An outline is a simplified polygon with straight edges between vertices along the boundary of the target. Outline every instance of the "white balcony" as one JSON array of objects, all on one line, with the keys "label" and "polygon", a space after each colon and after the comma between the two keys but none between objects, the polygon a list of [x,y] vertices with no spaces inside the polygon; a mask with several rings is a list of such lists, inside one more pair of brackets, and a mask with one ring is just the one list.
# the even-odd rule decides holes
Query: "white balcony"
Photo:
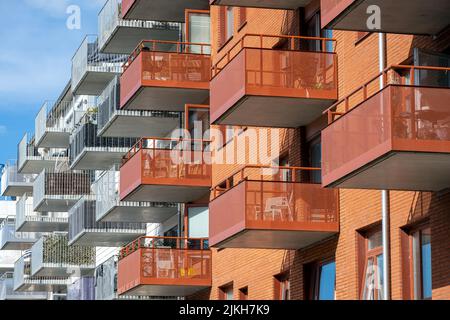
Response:
[{"label": "white balcony", "polygon": [[14,277],[13,272],[8,272],[3,274],[0,278],[0,301],[3,300],[48,300],[49,294],[46,292],[18,292],[14,291]]},{"label": "white balcony", "polygon": [[31,264],[30,253],[28,252],[17,260],[14,267],[14,290],[17,292],[33,292],[37,293],[39,292],[43,293],[48,292],[65,292],[70,281],[69,277],[59,277],[31,276]]},{"label": "white balcony", "polygon": [[95,262],[96,252],[94,247],[68,246],[68,239],[66,235],[60,234],[55,234],[51,235],[46,235],[40,238],[31,248],[31,276],[48,276],[67,277],[75,273],[82,275],[88,275],[93,274],[95,267]]},{"label": "white balcony", "polygon": [[35,119],[35,146],[39,148],[67,148],[69,144],[70,130],[72,126],[68,123],[71,111],[73,110],[73,105],[72,101],[60,101],[56,102],[46,101],[44,103]]},{"label": "white balcony", "polygon": [[176,203],[156,202],[121,201],[120,200],[119,188],[120,184],[120,172],[113,169],[107,171],[95,182],[93,186],[96,197],[96,220],[108,222],[123,222],[121,221],[132,222],[161,223],[179,212]]},{"label": "white balcony", "polygon": [[16,203],[16,232],[43,232],[66,231],[68,227],[68,212],[37,212],[33,211],[33,198],[26,195],[21,196]]},{"label": "white balcony", "polygon": [[69,245],[97,246],[98,247],[120,247],[146,234],[146,225],[142,223],[116,222],[96,222],[96,204],[95,197],[91,196],[85,196],[78,201],[69,211],[69,234],[68,232]]},{"label": "white balcony", "polygon": [[139,138],[149,136],[156,136],[160,137],[168,136],[172,130],[176,128],[180,125],[182,113],[178,112],[163,111],[135,110],[128,110],[120,109],[120,82],[118,76],[112,81],[101,95],[98,102],[98,115],[97,119],[98,127],[98,135],[104,137],[132,137]]},{"label": "white balcony", "polygon": [[0,250],[24,250],[29,249],[37,240],[40,234],[36,233],[20,232],[15,232],[15,217],[7,217],[1,222],[0,227]]},{"label": "white balcony", "polygon": [[0,195],[5,196],[16,197],[21,196],[26,193],[31,193],[33,186],[33,182],[36,176],[32,174],[24,174],[18,173],[17,163],[13,161],[9,161],[4,167],[1,179],[1,190]]},{"label": "white balcony", "polygon": [[67,212],[82,196],[91,194],[91,182],[93,179],[93,173],[88,171],[76,172],[57,172],[50,170],[43,170],[35,180],[33,188],[33,210],[39,212]]},{"label": "white balcony", "polygon": [[121,74],[122,70],[122,64],[128,59],[127,55],[119,54],[110,54],[100,53],[98,46],[98,40],[96,35],[89,35],[84,40],[75,54],[72,60],[72,90],[75,95],[93,95],[98,96],[115,76]]},{"label": "white balcony", "polygon": [[174,41],[179,40],[180,33],[182,28],[180,23],[137,20],[123,20],[121,10],[121,0],[108,0],[99,14],[99,47],[101,52],[108,53],[117,53],[130,54],[138,45],[143,40],[149,39],[158,40],[169,40]]},{"label": "white balcony", "polygon": [[35,140],[34,136],[30,136],[26,133],[18,145],[18,172],[24,174],[38,174],[45,169],[52,169],[68,162],[67,151],[66,149],[58,148],[38,148],[34,146]]}]

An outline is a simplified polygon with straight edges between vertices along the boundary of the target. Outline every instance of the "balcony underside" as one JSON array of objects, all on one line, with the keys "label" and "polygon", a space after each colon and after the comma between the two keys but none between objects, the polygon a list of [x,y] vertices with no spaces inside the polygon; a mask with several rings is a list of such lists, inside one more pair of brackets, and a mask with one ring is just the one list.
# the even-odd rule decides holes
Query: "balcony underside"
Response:
[{"label": "balcony underside", "polygon": [[204,286],[182,285],[159,285],[157,284],[153,285],[147,284],[149,285],[139,285],[128,291],[122,294],[128,296],[180,296],[180,297],[184,296],[188,296],[205,289],[209,288],[211,286]]},{"label": "balcony underside", "polygon": [[88,70],[78,84],[74,91],[74,95],[91,95],[98,96],[102,94],[106,87],[114,78],[119,73],[112,72],[108,72],[90,71]]},{"label": "balcony underside", "polygon": [[36,212],[66,212],[75,205],[75,203],[84,195],[73,195],[69,196],[65,195],[55,195],[51,196],[47,195],[41,201],[33,210]]},{"label": "balcony underside", "polygon": [[267,249],[298,249],[303,248],[327,238],[336,234],[336,232],[310,231],[304,231],[268,230],[246,229],[231,237],[213,245],[216,248],[244,248]]},{"label": "balcony underside", "polygon": [[55,221],[50,218],[39,218],[41,219],[26,220],[16,231],[23,232],[52,232],[56,231],[58,232],[67,231],[68,227],[68,221]]},{"label": "balcony underside", "polygon": [[122,199],[124,201],[146,201],[165,202],[186,203],[198,200],[208,194],[210,187],[202,186],[193,186],[171,185],[140,185]]},{"label": "balcony underside", "polygon": [[375,31],[368,29],[367,22],[369,16],[366,11],[370,5],[375,5],[380,8],[381,18],[381,32],[407,34],[418,34],[433,35],[437,34],[446,28],[450,23],[448,12],[450,12],[450,2],[446,0],[425,1],[421,0],[374,0],[346,1],[340,0],[341,4],[330,10],[330,12],[322,15],[322,27],[345,30],[360,31]]},{"label": "balcony underside", "polygon": [[230,6],[253,7],[262,8],[281,9],[296,9],[300,7],[304,7],[312,1],[310,0],[210,0],[211,5],[223,5]]},{"label": "balcony underside", "polygon": [[167,207],[145,206],[141,204],[131,205],[127,205],[126,202],[119,202],[119,204],[113,207],[109,211],[105,213],[100,222],[131,222],[154,223],[161,223],[165,221],[174,215],[178,212],[178,208],[176,206],[172,207]]},{"label": "balcony underside", "polygon": [[135,0],[131,6],[124,13],[124,19],[147,20],[160,21],[185,22],[185,9],[209,10],[209,5],[208,0],[173,0],[169,2],[164,0],[151,1],[141,0]]},{"label": "balcony underside", "polygon": [[326,181],[331,181],[325,186],[330,187],[354,189],[376,189],[399,190],[438,191],[450,187],[450,149],[448,153],[402,152],[390,152],[382,156],[368,164],[334,181],[333,174],[326,178]]},{"label": "balcony underside", "polygon": [[4,250],[21,251],[30,249],[32,246],[36,241],[37,240],[33,240],[31,241],[26,242],[24,241],[20,242],[16,241],[6,241],[2,247],[1,246],[0,250]]},{"label": "balcony underside", "polygon": [[99,133],[100,136],[105,137],[125,137],[138,138],[152,136],[162,137],[166,136],[179,125],[180,119],[175,117],[157,117],[149,115],[144,115],[145,111],[118,110]]},{"label": "balcony underside", "polygon": [[38,148],[68,148],[69,144],[70,136],[70,132],[66,131],[60,131],[54,130],[56,131],[49,130],[47,129],[39,141],[36,142],[35,145]]},{"label": "balcony underside", "polygon": [[75,270],[79,270],[81,276],[86,276],[93,275],[95,269],[94,265],[90,267],[81,266],[65,264],[49,264],[45,263],[36,270],[32,276],[47,277],[66,277],[73,276],[72,271]]},{"label": "balcony underside", "polygon": [[9,182],[2,195],[4,196],[13,197],[20,197],[27,193],[27,194],[31,194],[33,190],[33,184],[32,182],[26,183],[21,182],[19,183]]},{"label": "balcony underside", "polygon": [[124,230],[118,231],[95,231],[85,230],[70,241],[69,240],[69,245],[93,246],[100,247],[120,247],[125,245],[135,240],[141,236],[145,236],[147,230],[136,231],[132,232]]},{"label": "balcony underside", "polygon": [[156,85],[151,87],[149,86],[141,86],[121,109],[136,110],[150,110],[155,109],[156,105],[161,111],[184,111],[185,105],[186,103],[193,104],[203,104],[209,99],[209,89],[204,89],[172,87],[165,81],[155,81]]},{"label": "balcony underside", "polygon": [[14,291],[21,292],[67,292],[67,287],[68,281],[61,281],[41,280],[25,280],[23,284]]},{"label": "balcony underside", "polygon": [[41,173],[44,169],[50,170],[55,168],[55,163],[56,165],[57,161],[61,162],[64,162],[68,160],[68,159],[69,158],[65,157],[59,159],[59,161],[57,157],[47,158],[49,159],[44,159],[41,157],[27,157],[27,158],[24,162],[23,166],[19,169],[19,173],[30,174],[37,174]]},{"label": "balcony underside", "polygon": [[72,170],[106,170],[110,168],[115,164],[117,164],[121,162],[123,156],[129,151],[129,147],[123,148],[84,148],[83,152],[79,154],[70,166]]},{"label": "balcony underside", "polygon": [[125,54],[130,54],[138,46],[141,41],[146,39],[157,40],[177,41],[179,36],[179,30],[162,30],[146,28],[133,27],[123,26],[128,22],[121,21],[111,35],[108,40],[100,50],[102,53]]},{"label": "balcony underside", "polygon": [[235,104],[221,115],[217,114],[212,115],[212,119],[216,119],[213,124],[228,125],[244,125],[262,127],[272,127],[295,128],[301,126],[305,126],[321,116],[323,112],[334,103],[334,100],[328,100],[304,98],[292,98],[282,97],[245,95]]}]

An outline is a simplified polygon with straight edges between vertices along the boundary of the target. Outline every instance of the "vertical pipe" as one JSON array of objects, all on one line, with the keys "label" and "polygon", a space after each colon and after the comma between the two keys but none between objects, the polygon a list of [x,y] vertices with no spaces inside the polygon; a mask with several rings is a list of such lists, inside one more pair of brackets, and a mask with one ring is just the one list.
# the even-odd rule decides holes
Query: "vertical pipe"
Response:
[{"label": "vertical pipe", "polygon": [[[390,239],[389,235],[390,223],[389,218],[390,214],[389,209],[389,190],[382,190],[381,194],[382,198],[382,231],[383,253],[383,264],[382,269],[384,282],[383,285],[383,300],[390,300]],[[379,33],[379,69],[380,73],[383,72],[386,66],[385,55],[386,57],[386,35],[383,33]],[[384,88],[384,80],[383,75],[380,79],[380,89]]]}]

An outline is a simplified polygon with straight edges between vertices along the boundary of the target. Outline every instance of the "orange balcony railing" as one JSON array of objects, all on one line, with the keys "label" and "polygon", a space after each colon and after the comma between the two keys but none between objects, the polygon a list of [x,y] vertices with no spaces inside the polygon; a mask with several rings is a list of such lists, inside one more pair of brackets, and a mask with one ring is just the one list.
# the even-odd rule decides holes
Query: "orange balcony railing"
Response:
[{"label": "orange balcony railing", "polygon": [[449,68],[399,65],[388,68],[365,84],[339,101],[327,111],[330,125],[322,131],[323,185],[327,186],[348,188],[409,190],[439,190],[450,187],[450,112],[447,106],[450,96]]},{"label": "orange balcony railing", "polygon": [[339,215],[338,194],[337,190],[321,188],[320,184],[302,182],[304,176],[321,170],[318,168],[280,167],[246,166],[217,186],[213,188],[213,198],[210,204],[210,245],[221,248],[255,248],[296,249],[301,248],[336,234],[339,230]]},{"label": "orange balcony railing", "polygon": [[185,296],[211,286],[212,277],[211,254],[207,239],[201,239],[170,237],[141,237],[123,248],[120,252],[118,268],[118,295],[178,296]]},{"label": "orange balcony railing", "polygon": [[439,1],[383,0],[374,1],[372,0],[321,0],[321,10],[322,28],[358,31],[410,34],[427,34],[432,35],[437,34],[447,27],[449,22],[448,17],[448,13],[450,10],[450,2],[445,0]]},{"label": "orange balcony railing", "polygon": [[319,117],[323,111],[333,104],[337,99],[337,57],[335,53],[335,40],[326,38],[277,35],[246,34],[221,57],[212,67],[211,94],[211,122],[217,124],[262,126],[273,127],[296,127],[307,124]]},{"label": "orange balcony railing", "polygon": [[211,156],[209,149],[209,141],[197,140],[182,140],[166,138],[143,138],[125,155],[120,172],[120,193],[122,201],[147,201],[170,202],[188,202],[197,200],[207,195],[211,186],[211,165],[209,160]]},{"label": "orange balcony railing", "polygon": [[124,71],[120,80],[121,87],[120,92],[121,100],[120,105],[122,109],[141,110],[157,106],[163,106],[164,110],[175,111],[182,111],[186,103],[203,103],[209,98],[210,62],[210,44],[164,41],[155,41],[143,41],[133,52],[124,66]]}]

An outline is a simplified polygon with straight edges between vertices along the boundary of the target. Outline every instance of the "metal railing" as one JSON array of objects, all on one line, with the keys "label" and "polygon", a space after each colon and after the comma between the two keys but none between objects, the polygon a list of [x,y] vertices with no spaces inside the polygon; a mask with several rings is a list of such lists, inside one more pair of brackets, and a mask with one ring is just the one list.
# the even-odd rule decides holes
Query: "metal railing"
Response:
[{"label": "metal railing", "polygon": [[15,216],[8,216],[1,222],[0,227],[0,248],[2,248],[9,243],[32,243],[36,241],[41,234],[34,232],[15,232]]},{"label": "metal railing", "polygon": [[16,230],[18,230],[27,222],[66,223],[68,222],[68,214],[65,212],[35,212],[33,209],[33,198],[25,195],[18,199],[16,206]]},{"label": "metal railing", "polygon": [[147,236],[143,236],[123,247],[120,251],[119,256],[119,260],[120,260],[141,249],[168,249],[191,250],[209,250],[209,240],[206,238],[197,238],[175,237],[167,237]]},{"label": "metal railing", "polygon": [[96,202],[94,196],[83,196],[69,211],[69,231],[68,236],[69,244],[73,243],[84,233],[91,232],[114,233],[134,233],[138,236],[140,234],[145,234],[146,230],[146,223],[114,222],[97,222],[96,215]]},{"label": "metal railing", "polygon": [[36,176],[35,174],[26,174],[18,173],[18,163],[14,160],[8,161],[3,169],[1,180],[1,190],[0,194],[4,192],[9,186],[18,185],[23,185],[32,184]]},{"label": "metal railing", "polygon": [[102,137],[98,136],[97,114],[86,114],[76,129],[74,133],[73,132],[70,139],[69,160],[71,164],[75,163],[79,156],[85,151],[97,151],[124,152],[124,153],[138,141],[138,138],[118,137]]},{"label": "metal railing", "polygon": [[33,188],[33,204],[35,209],[44,199],[68,199],[77,200],[82,196],[91,194],[91,183],[94,179],[94,172],[90,171],[59,172],[51,170],[44,169],[35,180]]},{"label": "metal railing", "polygon": [[67,117],[69,113],[73,110],[73,101],[46,101],[41,108],[36,117],[35,122],[35,133],[36,141],[38,142],[42,139],[46,132],[70,132],[70,126],[67,122]]},{"label": "metal railing", "polygon": [[[328,123],[330,124],[335,120],[363,102],[381,91],[389,85],[393,85],[435,87],[450,87],[450,67],[444,67],[422,66],[406,65],[394,65],[385,69],[362,85],[351,92],[323,112],[328,115]],[[427,73],[430,74],[435,73],[439,73],[435,80],[427,81],[423,80],[423,76],[427,77]],[[440,83],[439,79],[442,75],[445,79],[444,84]],[[380,89],[380,83],[384,84]]]},{"label": "metal railing", "polygon": [[87,72],[115,73],[119,75],[122,71],[122,65],[127,59],[127,55],[119,54],[109,54],[101,53],[99,49],[98,37],[95,35],[88,35],[83,41],[72,59],[72,90],[76,92],[76,89],[84,78]]},{"label": "metal railing", "polygon": [[95,268],[96,251],[95,247],[87,247],[74,245],[69,247],[67,236],[62,234],[54,234],[52,235],[45,235],[38,240],[31,248],[32,274],[34,274],[42,268],[50,267],[65,268],[72,266],[83,268]]},{"label": "metal railing", "polygon": [[16,271],[13,272],[6,272],[0,276],[0,301],[3,300],[48,300],[48,292],[18,292],[14,290],[16,281]]},{"label": "metal railing", "polygon": [[[330,54],[335,53],[337,40],[331,38],[313,37],[301,36],[279,35],[257,34],[245,34],[220,58],[217,61],[212,67],[212,79],[220,73],[231,60],[239,54],[242,50],[247,48],[254,49],[270,49],[277,50],[274,48],[279,47],[284,49],[282,50],[297,51],[306,51],[326,53]],[[328,50],[327,43],[332,43],[332,50]],[[331,62],[331,67],[335,68],[334,64]],[[311,43],[318,45],[311,46]]]},{"label": "metal railing", "polygon": [[111,37],[115,32],[118,27],[135,28],[140,28],[160,30],[173,30],[178,31],[182,28],[180,23],[137,20],[126,20],[122,19],[121,6],[122,0],[108,0],[100,12],[98,17],[99,29],[99,47],[102,48],[108,43]]},{"label": "metal railing", "polygon": [[116,116],[122,115],[126,117],[143,117],[166,118],[178,118],[182,117],[182,113],[170,111],[162,111],[154,110],[150,111],[146,110],[121,110],[120,105],[120,79],[117,75],[108,85],[98,99],[98,112],[97,116],[98,134],[99,136],[105,129],[111,120]]},{"label": "metal railing", "polygon": [[96,206],[95,210],[96,214],[96,221],[100,220],[115,207],[120,205],[123,206],[147,208],[152,207],[158,207],[162,208],[171,207],[176,208],[177,204],[173,203],[153,202],[120,201],[120,170],[119,172],[115,166],[109,170],[105,171],[95,182],[93,185],[94,192],[96,196]]}]

